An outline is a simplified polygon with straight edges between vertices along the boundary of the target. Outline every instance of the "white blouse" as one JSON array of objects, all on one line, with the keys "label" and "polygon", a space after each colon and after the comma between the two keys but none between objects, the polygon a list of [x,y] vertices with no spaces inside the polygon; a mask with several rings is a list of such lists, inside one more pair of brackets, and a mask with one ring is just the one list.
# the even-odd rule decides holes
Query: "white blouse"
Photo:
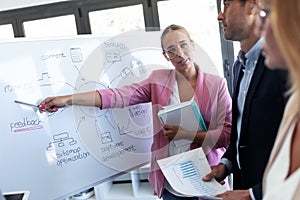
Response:
[{"label": "white blouse", "polygon": [[291,145],[293,133],[297,123],[298,119],[297,115],[293,109],[293,98],[291,97],[286,108],[284,117],[282,121],[270,159],[264,175],[264,185],[263,187],[264,191],[263,196],[263,200],[300,200],[300,167],[287,178],[290,166],[290,159]]}]

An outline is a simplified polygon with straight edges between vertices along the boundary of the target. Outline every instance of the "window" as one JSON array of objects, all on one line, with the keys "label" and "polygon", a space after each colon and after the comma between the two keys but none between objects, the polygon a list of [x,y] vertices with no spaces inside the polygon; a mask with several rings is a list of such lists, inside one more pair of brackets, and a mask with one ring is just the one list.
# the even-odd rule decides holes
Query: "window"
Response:
[{"label": "window", "polygon": [[98,11],[94,11],[89,13],[90,20],[91,26],[92,34],[111,35],[122,33],[127,31],[140,29],[145,27],[143,9],[142,5],[134,5],[136,6],[131,6],[119,8],[110,9]]},{"label": "window", "polygon": [[50,18],[37,20],[32,21],[24,22],[25,36],[28,37],[41,37],[62,36],[66,36],[77,35],[77,31],[76,26],[75,19],[74,15],[68,15],[64,16]]},{"label": "window", "polygon": [[1,41],[3,39],[10,39],[14,38],[14,36],[13,29],[11,24],[6,24],[8,25],[0,25],[0,37]]},{"label": "window", "polygon": [[[217,10],[216,0],[207,0],[203,1],[195,0],[174,0],[170,1],[158,1],[158,8],[160,24],[162,30],[167,26],[171,24],[177,24],[183,26],[188,30],[196,44],[203,48],[206,53],[207,53],[213,62],[217,69],[209,69],[204,71],[215,72],[223,76],[222,58],[221,51],[220,37],[217,16],[218,13]],[[197,58],[195,58],[196,62],[197,64]]]}]

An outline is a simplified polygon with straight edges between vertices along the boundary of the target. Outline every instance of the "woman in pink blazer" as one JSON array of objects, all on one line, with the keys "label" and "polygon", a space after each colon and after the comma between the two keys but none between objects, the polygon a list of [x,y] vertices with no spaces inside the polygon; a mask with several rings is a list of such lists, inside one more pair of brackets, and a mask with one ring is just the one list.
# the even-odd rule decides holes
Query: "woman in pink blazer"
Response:
[{"label": "woman in pink blazer", "polygon": [[[231,127],[231,98],[228,91],[225,79],[214,75],[203,73],[198,65],[193,62],[193,57],[194,43],[186,29],[177,25],[171,25],[163,31],[161,38],[163,53],[167,60],[172,62],[176,69],[163,69],[153,71],[149,77],[141,82],[118,88],[111,88],[103,90],[57,97],[48,97],[40,103],[50,112],[56,111],[59,108],[69,105],[83,105],[96,106],[102,109],[128,106],[141,103],[152,102],[153,114],[154,136],[151,152],[152,150],[151,170],[149,174],[149,180],[159,198],[168,199],[187,199],[186,197],[182,197],[173,190],[165,179],[156,161],[163,158],[190,150],[198,147],[202,147],[206,155],[210,165],[216,165],[219,161],[229,143]],[[185,130],[178,126],[161,125],[156,114],[163,106],[186,101],[194,99],[198,105],[208,129],[205,133],[200,131],[192,133]],[[173,146],[173,140],[184,139],[189,139],[192,143],[177,147]],[[189,199],[198,199],[196,196]]]}]

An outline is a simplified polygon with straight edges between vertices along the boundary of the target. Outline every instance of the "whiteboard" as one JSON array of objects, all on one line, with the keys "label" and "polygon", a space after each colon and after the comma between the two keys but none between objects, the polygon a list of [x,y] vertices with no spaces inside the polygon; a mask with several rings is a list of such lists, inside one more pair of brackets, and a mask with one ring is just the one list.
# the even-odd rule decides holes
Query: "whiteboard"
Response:
[{"label": "whiteboard", "polygon": [[139,81],[147,77],[152,70],[159,68],[171,68],[161,54],[159,39],[161,33],[157,32],[142,33],[128,33],[114,37],[86,36],[74,38],[54,38],[30,40],[18,39],[11,41],[2,42],[0,46],[0,98],[1,102],[0,141],[0,187],[3,192],[18,191],[23,190],[30,191],[30,200],[51,199],[62,199],[94,186],[124,172],[131,170],[150,161],[150,151],[153,131],[151,102],[120,109],[112,109],[102,110],[93,107],[73,106],[61,109],[55,113],[41,113],[30,107],[14,103],[15,100],[36,104],[47,96],[62,95],[112,87],[117,87]]}]

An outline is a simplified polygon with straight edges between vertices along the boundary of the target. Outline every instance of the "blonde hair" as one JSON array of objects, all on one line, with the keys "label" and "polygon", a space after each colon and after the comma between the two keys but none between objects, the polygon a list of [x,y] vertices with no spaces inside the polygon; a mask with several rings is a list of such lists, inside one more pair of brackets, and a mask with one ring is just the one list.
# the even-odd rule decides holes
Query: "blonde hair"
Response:
[{"label": "blonde hair", "polygon": [[168,33],[174,31],[181,31],[185,33],[187,35],[191,42],[193,42],[193,41],[190,36],[189,32],[182,26],[174,24],[172,24],[170,25],[164,29],[164,32],[163,30],[160,40],[161,38],[161,48],[164,49],[163,44],[164,39],[167,34]]},{"label": "blonde hair", "polygon": [[[290,92],[297,95],[297,101],[300,102],[300,41],[300,25],[299,21],[300,15],[300,0],[272,0],[271,8],[272,12],[271,21],[275,36],[280,48],[287,63],[290,75],[291,81],[291,87]],[[300,107],[297,107],[298,111],[300,111]]]}]

